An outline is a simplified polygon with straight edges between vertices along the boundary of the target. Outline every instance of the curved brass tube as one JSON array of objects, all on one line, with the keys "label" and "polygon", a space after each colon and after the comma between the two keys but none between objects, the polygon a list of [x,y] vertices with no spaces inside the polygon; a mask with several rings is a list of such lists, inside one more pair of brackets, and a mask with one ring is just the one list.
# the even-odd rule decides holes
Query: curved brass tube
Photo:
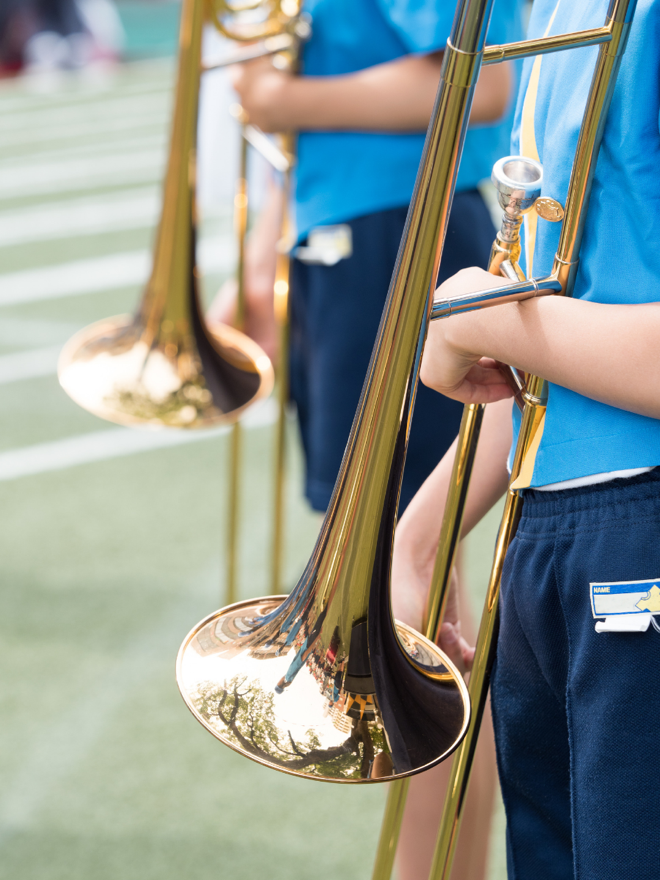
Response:
[{"label": "curved brass tube", "polygon": [[[64,346],[58,369],[61,386],[78,404],[99,416],[119,424],[153,427],[199,428],[236,420],[249,405],[271,393],[274,372],[267,356],[254,342],[232,327],[206,325],[199,298],[199,274],[195,261],[195,155],[198,97],[201,66],[201,41],[206,5],[204,0],[184,0],[182,9],[179,62],[171,143],[163,194],[163,203],[151,274],[136,315],[105,319],[82,330]],[[219,26],[220,2],[213,5],[213,18]]]},{"label": "curved brass tube", "polygon": [[[179,650],[176,679],[186,702],[197,719],[220,740],[254,760],[296,775],[345,782],[399,779],[434,765],[459,745],[467,725],[468,733],[455,764],[433,876],[448,876],[492,661],[500,567],[521,510],[517,481],[511,485],[470,684],[475,709],[471,724],[461,676],[431,641],[393,620],[389,600],[389,574],[397,505],[421,356],[431,309],[431,294],[438,269],[474,88],[483,58],[492,0],[461,0],[444,56],[442,76],[404,235],[365,384],[334,493],[314,551],[301,580],[290,595],[241,603],[212,614],[193,629]],[[601,49],[578,146],[552,281],[560,283],[562,293],[571,294],[588,195],[603,126],[635,0],[612,0],[605,34],[596,34]],[[525,407],[514,471],[518,482],[543,421],[538,416],[544,406],[543,381],[529,376],[522,391]],[[469,466],[462,469],[447,506],[454,521],[446,530],[456,542],[460,528],[463,482],[469,478]],[[440,583],[428,627],[440,624],[446,583]],[[545,50],[539,41],[530,41],[529,51],[556,51],[561,47],[555,37]],[[435,574],[446,579],[453,558],[451,548]],[[566,36],[567,46],[595,40],[592,33]],[[479,418],[468,418],[469,443],[477,441]],[[513,262],[504,260],[509,275],[519,278],[512,249]],[[507,57],[506,46],[488,56],[491,62]],[[383,840],[389,859],[394,849],[392,838]],[[398,826],[395,819],[387,826],[395,836]],[[516,45],[515,55],[526,54],[523,44]]]},{"label": "curved brass tube", "polygon": [[[344,782],[404,777],[436,764],[459,744],[469,715],[461,677],[432,642],[393,622],[389,600],[390,561],[398,499],[422,349],[431,307],[430,294],[437,272],[453,194],[453,187],[486,34],[488,0],[469,0],[470,15],[457,19],[445,56],[443,75],[403,240],[360,403],[333,496],[314,553],[298,586],[282,603],[267,599],[219,611],[194,629],[180,648],[176,679],[190,709],[217,738],[246,755],[291,772]],[[267,731],[277,750],[271,761],[266,740],[260,740],[257,754],[246,733],[259,723]],[[349,738],[338,739],[338,730]]]}]

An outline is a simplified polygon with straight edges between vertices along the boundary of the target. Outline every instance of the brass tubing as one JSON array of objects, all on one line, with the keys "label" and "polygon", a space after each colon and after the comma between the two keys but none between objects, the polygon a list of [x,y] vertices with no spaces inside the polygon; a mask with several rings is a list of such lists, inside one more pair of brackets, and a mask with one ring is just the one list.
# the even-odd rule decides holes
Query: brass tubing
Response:
[{"label": "brass tubing", "polygon": [[603,131],[622,55],[625,48],[631,23],[625,20],[629,5],[634,9],[636,0],[622,0],[612,5],[610,13],[614,21],[612,42],[600,48],[593,76],[589,95],[581,128],[566,199],[565,215],[552,274],[559,278],[565,295],[571,295],[577,273],[579,250],[583,233],[592,181]]},{"label": "brass tubing", "polygon": [[[297,586],[284,601],[260,599],[217,612],[196,626],[183,643],[177,663],[177,679],[185,701],[197,719],[216,737],[244,755],[287,772],[345,783],[370,783],[404,777],[434,765],[457,747],[467,728],[469,712],[463,680],[449,660],[431,642],[404,625],[394,626],[389,599],[389,566],[406,446],[431,303],[432,285],[436,277],[493,0],[463,0],[452,33],[403,238],[362,395],[333,495],[315,549]],[[220,690],[236,670],[243,683],[233,690],[232,703],[241,708],[260,689],[275,693],[271,706],[273,717],[285,726],[288,701],[300,693],[281,672],[281,657],[270,654],[274,639],[282,639],[296,619],[321,657],[335,656],[337,644],[347,653],[343,690],[357,725],[347,741],[343,731],[328,724],[322,701],[305,700],[305,730],[326,741],[331,754],[320,764],[291,755],[271,754],[279,747],[270,740],[257,750],[216,714],[208,715],[198,696],[208,677],[202,654],[206,649]],[[206,633],[223,633],[229,650],[221,657]],[[357,751],[360,763],[349,775],[342,764]],[[311,654],[299,654],[308,677]],[[247,663],[254,651],[264,662]]]},{"label": "brass tubing", "polygon": [[431,320],[443,319],[452,315],[513,302],[518,302],[537,297],[561,292],[562,288],[556,277],[550,276],[546,278],[518,281],[510,285],[497,287],[472,293],[464,294],[443,300],[434,300],[431,312]]},{"label": "brass tubing", "polygon": [[[438,554],[435,563],[423,627],[426,637],[436,642],[444,614],[451,572],[454,565],[464,511],[465,501],[478,441],[485,405],[469,405],[464,407],[445,514],[443,518]],[[390,783],[372,876],[372,880],[389,880],[393,868],[408,792],[409,778]]]},{"label": "brass tubing", "polygon": [[[232,425],[230,437],[229,464],[228,526],[227,535],[227,558],[225,592],[226,603],[231,604],[237,601],[237,587],[240,525],[240,478],[242,458],[242,430],[239,420]],[[234,200],[234,222],[238,253],[236,276],[237,285],[235,326],[240,330],[244,330],[245,316],[245,250],[248,215],[247,168],[247,142],[245,138],[245,124],[241,123],[239,127],[240,138],[239,167]]]},{"label": "brass tubing", "polygon": [[296,39],[289,32],[274,36],[268,37],[258,44],[245,47],[228,56],[209,61],[203,64],[202,68],[203,72],[207,72],[224,68],[234,64],[243,63],[260,58],[272,55],[291,49]]},{"label": "brass tubing", "polygon": [[168,165],[163,189],[162,212],[157,234],[152,270],[145,297],[141,305],[145,329],[145,339],[151,345],[157,334],[160,322],[164,318],[169,319],[174,326],[187,318],[182,297],[164,299],[161,309],[151,309],[152,302],[157,299],[161,290],[169,288],[186,289],[190,265],[190,255],[194,248],[191,216],[195,198],[191,185],[191,171],[195,176],[194,160],[196,145],[196,129],[200,80],[201,48],[204,14],[203,5],[196,0],[185,0],[182,6],[179,42],[179,57]]},{"label": "brass tubing", "polygon": [[409,786],[410,778],[392,781],[389,785],[387,798],[372,876],[372,880],[387,880],[391,877]]},{"label": "brass tubing", "polygon": [[[278,246],[274,292],[274,310],[279,339],[278,364],[278,414],[276,427],[274,462],[273,534],[272,541],[271,583],[271,595],[279,595],[282,591],[282,574],[284,559],[284,536],[286,501],[286,440],[287,410],[289,394],[289,315],[290,247],[292,234],[290,213],[291,175],[289,166],[283,177],[282,220],[281,227],[282,235]],[[288,134],[282,137],[283,150],[291,156],[294,146],[294,135]]]},{"label": "brass tubing", "polygon": [[508,546],[514,534],[521,508],[521,500],[518,493],[508,492],[503,519],[500,528],[486,601],[477,640],[473,670],[470,678],[469,691],[472,708],[472,720],[465,738],[452,762],[452,771],[448,785],[443,814],[429,878],[449,880],[469,779],[469,775],[475,755],[481,721],[487,698],[497,624],[498,601],[502,567]]},{"label": "brass tubing", "polygon": [[[452,574],[461,533],[467,495],[486,405],[475,404],[464,407],[438,544],[437,552],[423,622],[423,630],[428,639],[438,643],[440,628],[444,617]],[[523,280],[526,296],[536,295],[547,280],[526,282],[517,261],[520,251],[519,234],[523,213],[531,209],[541,190],[534,184],[521,182],[521,189],[515,189],[515,202],[510,201],[512,178],[507,177],[504,193],[500,193],[500,205],[503,210],[502,226],[491,251],[488,270],[492,274],[510,276]],[[391,790],[385,810],[384,825],[393,836],[389,839],[382,831],[377,852],[374,880],[389,880],[405,808],[406,794]],[[458,302],[457,311],[461,311],[464,297],[442,302],[434,301],[430,319],[449,316]],[[512,286],[481,292],[485,297],[480,306],[489,305],[490,295],[498,296],[502,289],[510,294]],[[510,380],[515,381],[514,372],[507,368],[511,373]],[[496,186],[500,187],[502,183],[498,176]],[[557,290],[557,283],[549,279]],[[473,302],[472,307],[480,307]]]},{"label": "brass tubing", "polygon": [[424,628],[427,637],[437,642],[442,621],[444,617],[452,571],[454,567],[461,532],[466,500],[481,427],[485,410],[485,404],[472,404],[464,407],[445,510],[443,517],[439,542],[425,615]]},{"label": "brass tubing", "polygon": [[484,51],[483,64],[488,65],[510,60],[520,59],[541,54],[547,54],[565,50],[585,47],[609,42],[612,38],[611,26],[606,26],[585,30],[567,34],[563,34],[499,45],[488,46]]},{"label": "brass tubing", "polygon": [[245,296],[245,253],[248,218],[247,162],[248,145],[245,136],[245,124],[241,123],[239,128],[240,138],[239,169],[234,200],[234,213],[235,231],[238,249],[237,270],[237,298],[236,325],[238,329],[244,329],[246,307]]},{"label": "brass tubing", "polygon": [[[447,503],[443,519],[438,552],[435,563],[423,626],[426,637],[436,642],[445,609],[451,572],[454,565],[463,517],[465,501],[478,441],[485,405],[467,405],[464,409],[458,439]],[[372,880],[390,880],[407,799],[409,778],[390,783],[374,866]]]},{"label": "brass tubing", "polygon": [[228,472],[229,490],[227,544],[227,558],[225,592],[224,600],[229,604],[237,602],[238,557],[240,506],[240,475],[242,460],[242,430],[240,420],[232,425],[230,436],[229,473]]},{"label": "brass tubing", "polygon": [[[525,402],[508,492],[479,632],[469,690],[473,712],[467,734],[453,760],[451,775],[429,880],[449,880],[460,824],[483,712],[487,698],[491,670],[495,652],[499,594],[503,564],[509,546],[514,536],[522,509],[522,495],[512,488],[524,469],[545,412],[547,386],[541,377],[529,376],[526,383]],[[621,57],[636,0],[615,0],[608,14],[615,23],[616,42],[601,47],[593,76],[574,160],[558,254],[558,261],[575,260],[579,248],[595,165]],[[576,271],[564,276],[564,293],[571,294]]]},{"label": "brass tubing", "polygon": [[[495,654],[499,595],[503,566],[508,548],[515,535],[522,508],[522,496],[509,488],[499,530],[489,582],[477,640],[474,660],[469,686],[472,714],[468,732],[453,760],[441,822],[429,878],[433,880],[449,880],[454,855],[483,713],[487,700],[493,659]],[[511,483],[519,476],[532,438],[532,430],[538,423],[539,411],[545,411],[544,381],[531,376],[530,396],[526,401],[512,470]]]}]

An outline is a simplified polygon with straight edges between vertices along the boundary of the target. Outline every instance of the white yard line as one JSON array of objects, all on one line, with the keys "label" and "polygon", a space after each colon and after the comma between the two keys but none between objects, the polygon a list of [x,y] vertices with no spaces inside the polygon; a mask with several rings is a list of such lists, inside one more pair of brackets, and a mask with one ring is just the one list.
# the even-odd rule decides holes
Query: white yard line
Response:
[{"label": "white yard line", "polygon": [[57,345],[44,348],[32,349],[0,356],[0,385],[8,384],[13,382],[47,376],[56,372],[57,364],[62,345]]},{"label": "white yard line", "polygon": [[156,108],[166,113],[170,108],[171,98],[169,92],[164,89],[159,94],[124,96],[116,96],[104,102],[91,102],[88,106],[74,105],[45,108],[41,106],[4,116],[0,143],[4,142],[6,136],[15,133],[37,129],[44,137],[51,127],[77,123],[83,120],[88,122],[105,120],[109,118],[138,118],[146,112],[153,112]]},{"label": "white yard line", "polygon": [[8,247],[31,242],[99,234],[116,231],[147,228],[155,224],[160,206],[160,193],[155,187],[141,187],[108,194],[102,197],[94,196],[73,199],[63,202],[48,203],[0,212],[0,247]]},{"label": "white yard line", "polygon": [[166,145],[165,132],[132,137],[122,135],[114,141],[110,141],[106,138],[99,142],[79,144],[77,143],[62,145],[51,148],[49,144],[42,144],[40,150],[29,153],[0,158],[0,171],[9,171],[16,169],[21,171],[29,166],[41,163],[50,163],[67,162],[77,158],[97,157],[103,153],[122,154],[147,150],[162,150]]},{"label": "white yard line", "polygon": [[44,82],[43,78],[37,77],[30,79],[24,77],[18,80],[0,80],[0,114],[24,113],[27,103],[35,113],[55,106],[80,105],[90,101],[101,106],[106,100],[113,100],[124,96],[143,95],[168,91],[173,83],[174,63],[160,59],[155,61],[130,63],[132,68],[138,65],[151,65],[151,70],[146,71],[148,75],[133,80],[133,71],[124,68],[116,73],[111,72],[94,80],[87,71],[81,76],[74,72],[73,77],[80,77],[77,81],[65,81],[60,74],[59,81]]},{"label": "white yard line", "polygon": [[[173,429],[149,430],[114,428],[7,451],[0,453],[0,481],[8,481],[39,474],[67,469],[75,466],[97,462],[153,450],[168,448],[215,438],[229,432],[230,426],[221,426],[213,429],[190,431]],[[277,416],[277,403],[272,397],[262,403],[251,408],[242,420],[242,424],[248,431],[273,424]]]},{"label": "white yard line", "polygon": [[15,348],[24,347],[51,346],[58,344],[63,344],[70,336],[84,325],[67,321],[16,318],[3,315],[0,321],[0,345]]},{"label": "white yard line", "polygon": [[169,122],[170,112],[169,108],[147,110],[142,114],[134,116],[121,116],[87,121],[82,113],[79,121],[68,124],[55,124],[46,130],[38,128],[10,132],[0,136],[0,150],[22,148],[34,144],[42,146],[45,139],[52,143],[56,141],[73,141],[85,137],[92,137],[99,140],[105,135],[125,131],[133,132],[140,129],[157,127],[161,128]]},{"label": "white yard line", "polygon": [[123,146],[121,152],[106,153],[80,158],[70,158],[66,161],[16,164],[8,167],[0,163],[0,199],[26,197],[112,186],[120,186],[135,183],[147,183],[162,179],[165,154],[163,149],[142,151],[126,150]]},{"label": "white yard line", "polygon": [[[88,294],[140,285],[146,282],[151,264],[152,254],[146,250],[120,253],[0,275],[0,306],[6,306]],[[198,259],[202,273],[224,273],[233,269],[235,258],[235,245],[232,233],[203,240],[198,247]]]}]

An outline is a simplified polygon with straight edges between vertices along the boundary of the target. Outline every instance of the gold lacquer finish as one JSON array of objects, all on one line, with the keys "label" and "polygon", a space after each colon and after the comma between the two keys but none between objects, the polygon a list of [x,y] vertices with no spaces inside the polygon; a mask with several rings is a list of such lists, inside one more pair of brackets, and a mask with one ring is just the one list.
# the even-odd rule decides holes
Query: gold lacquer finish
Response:
[{"label": "gold lacquer finish", "polygon": [[540,197],[535,204],[535,208],[538,216],[550,222],[557,222],[562,220],[564,216],[564,211],[563,207],[557,200],[547,197]]},{"label": "gold lacquer finish", "polygon": [[122,424],[155,427],[198,428],[234,420],[252,403],[270,393],[273,382],[272,365],[262,349],[239,332],[226,327],[210,327],[205,323],[199,298],[199,279],[195,261],[195,150],[202,33],[205,5],[201,0],[184,0],[181,20],[179,64],[170,152],[163,194],[163,204],[151,275],[135,317],[121,316],[98,322],[77,334],[66,344],[59,362],[59,377],[63,388],[80,405],[103,418]]},{"label": "gold lacquer finish", "polygon": [[[506,552],[515,534],[524,500],[518,489],[528,485],[543,429],[547,392],[546,383],[539,377],[517,374],[510,370],[507,374],[523,412],[517,447],[476,647],[475,658],[469,686],[472,714],[468,731],[455,756],[429,880],[449,880],[480,724],[486,702],[494,653],[500,583]],[[495,63],[500,60],[598,43],[602,43],[578,142],[565,210],[553,200],[546,200],[538,214],[553,222],[564,218],[559,247],[551,277],[544,281],[562,282],[552,289],[570,296],[577,269],[577,259],[593,174],[605,120],[636,0],[612,0],[604,28],[485,49],[481,63]],[[471,467],[480,431],[475,408],[466,406],[441,534],[446,543],[438,551],[426,624],[441,623],[453,557],[460,530]],[[386,880],[390,877],[406,794],[400,785],[391,789],[376,858],[373,880]],[[514,281],[523,279],[517,261],[519,251],[517,225],[506,221],[491,255],[491,271],[497,270]],[[462,0],[455,17],[455,31],[475,34],[490,17],[491,1]],[[460,155],[460,127],[465,124],[466,116],[454,122],[456,148]],[[500,178],[506,184],[506,166],[514,157],[507,157]],[[479,308],[494,303],[486,297]],[[451,307],[438,315],[451,315]],[[441,82],[437,107],[444,88]],[[538,280],[531,285],[538,292]],[[449,44],[456,44],[454,33]],[[526,185],[528,176],[519,178]],[[516,197],[515,186],[509,194]]]},{"label": "gold lacquer finish", "polygon": [[[477,642],[469,689],[473,713],[468,732],[454,759],[429,880],[449,880],[482,716],[485,707],[494,655],[500,585],[506,552],[515,534],[524,502],[520,490],[530,485],[536,454],[542,434],[547,400],[547,387],[543,378],[527,375],[522,390],[523,410],[510,481]],[[547,210],[549,221],[564,218],[552,276],[561,280],[563,295],[571,295],[578,265],[578,256],[594,171],[606,118],[635,6],[635,0],[612,0],[606,26],[609,36],[600,49],[585,110],[572,170],[565,210],[557,203],[541,206],[540,217]],[[565,48],[576,45],[576,35],[565,35]],[[555,37],[555,47],[560,49],[559,37]]]},{"label": "gold lacquer finish", "polygon": [[[180,649],[176,676],[186,703],[203,724],[230,747],[269,766],[312,778],[349,782],[403,778],[435,764],[461,744],[454,765],[432,877],[448,877],[478,731],[486,699],[496,628],[500,576],[507,548],[515,532],[522,501],[517,490],[509,489],[470,681],[472,717],[461,677],[432,642],[393,620],[388,596],[391,556],[399,493],[421,357],[475,82],[483,59],[492,0],[461,0],[446,49],[440,84],[406,227],[362,395],[335,489],[314,552],[298,585],[288,597],[254,600],[219,611],[195,627]],[[568,36],[566,46],[602,43],[569,190],[555,275],[564,279],[563,293],[569,294],[602,127],[634,4],[633,0],[613,0],[605,29]],[[543,381],[527,376],[520,388],[525,410],[512,478],[518,480],[541,426],[534,410],[544,408]],[[469,477],[469,450],[464,465],[458,466],[453,493]],[[381,863],[391,864],[393,841],[381,838],[386,854]],[[462,512],[455,508],[450,534],[458,534]],[[538,51],[554,51],[563,47],[555,40]],[[501,262],[517,278],[517,269],[510,259]],[[525,55],[529,47],[519,46],[514,54]],[[400,804],[406,789],[395,789]]]},{"label": "gold lacquer finish", "polygon": [[[465,504],[485,408],[483,404],[465,405],[456,446],[456,450],[435,561],[423,623],[426,636],[434,642],[438,640],[448,598],[451,579],[461,534]],[[497,162],[492,175],[502,213],[501,227],[492,248],[488,268],[495,275],[511,273],[513,278],[524,277],[517,261],[520,254],[519,232],[524,213],[532,210],[540,192],[542,169],[536,162],[530,162],[521,157],[509,156]],[[390,787],[372,876],[373,880],[388,880],[391,874],[407,796],[403,783],[397,782]],[[514,381],[516,376],[511,370],[507,377]]]},{"label": "gold lacquer finish", "polygon": [[[422,349],[431,307],[431,290],[437,274],[462,144],[488,21],[484,18],[475,29],[475,15],[457,21],[445,54],[445,68],[454,72],[457,81],[449,83],[442,79],[402,244],[361,399],[332,498],[315,550],[304,574],[291,595],[274,614],[256,621],[250,637],[259,645],[279,638],[294,607],[306,608],[306,638],[327,651],[336,633],[346,654],[346,674],[350,676],[348,692],[357,696],[364,708],[373,706],[375,728],[382,725],[392,766],[370,777],[387,779],[408,775],[438,762],[460,742],[469,712],[461,679],[455,672],[444,681],[435,674],[442,663],[449,670],[448,661],[428,643],[429,656],[435,657],[433,664],[412,663],[400,629],[394,626],[389,603],[390,562],[399,493]],[[276,685],[285,689],[286,672],[278,656],[261,661],[265,693]],[[197,687],[182,676],[178,681],[189,706],[198,698]],[[452,55],[475,55],[469,64],[452,63]],[[317,707],[311,707],[309,729],[317,729]],[[228,679],[223,668],[213,686],[223,688]],[[194,648],[187,641],[179,668],[185,670],[185,655]],[[278,678],[267,670],[268,664],[276,664]],[[475,1],[475,12],[488,0]]]},{"label": "gold lacquer finish", "polygon": [[[247,114],[238,103],[230,111],[239,120],[241,140],[239,173],[235,201],[235,224],[239,258],[237,268],[237,324],[242,330],[246,311],[244,276],[245,272],[245,251],[248,215],[247,148],[249,142],[282,176],[283,204],[281,226],[281,238],[278,244],[274,290],[274,310],[279,332],[278,392],[278,417],[275,432],[275,447],[273,533],[271,573],[271,593],[280,594],[284,527],[286,412],[289,396],[288,377],[288,299],[290,250],[293,238],[289,214],[289,202],[292,166],[295,160],[294,134],[288,133],[278,135],[278,144],[249,122]],[[275,67],[297,72],[301,43],[309,37],[311,32],[308,16],[301,13],[300,0],[250,0],[246,3],[235,3],[230,0],[211,0],[215,24],[227,38],[238,41],[260,40],[218,62],[205,65],[206,70],[259,57],[271,56]],[[240,422],[236,421],[232,429],[229,463],[229,480],[226,595],[227,602],[234,602],[237,592],[241,451],[242,447]]]},{"label": "gold lacquer finish", "polygon": [[181,647],[177,663],[177,679],[187,705],[203,726],[228,746],[262,764],[296,775],[327,781],[351,783],[389,779],[423,770],[454,749],[468,722],[464,707],[468,695],[460,675],[434,644],[404,624],[397,624],[398,635],[412,672],[434,681],[435,697],[443,707],[442,725],[428,731],[435,748],[407,751],[398,724],[389,717],[388,707],[382,705],[369,657],[366,619],[352,620],[350,605],[337,600],[320,609],[317,601],[302,592],[295,601],[281,596],[238,603],[206,618],[192,630]]}]

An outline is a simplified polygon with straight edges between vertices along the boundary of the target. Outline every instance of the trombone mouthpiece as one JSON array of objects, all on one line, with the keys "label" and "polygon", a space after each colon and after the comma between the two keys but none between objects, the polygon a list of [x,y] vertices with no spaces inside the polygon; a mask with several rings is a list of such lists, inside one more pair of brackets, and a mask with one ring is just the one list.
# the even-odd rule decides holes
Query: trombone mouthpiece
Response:
[{"label": "trombone mouthpiece", "polygon": [[497,191],[499,204],[509,219],[514,220],[520,219],[523,214],[530,210],[541,194],[543,171],[541,164],[524,156],[507,156],[497,161],[493,168],[491,179]]}]

